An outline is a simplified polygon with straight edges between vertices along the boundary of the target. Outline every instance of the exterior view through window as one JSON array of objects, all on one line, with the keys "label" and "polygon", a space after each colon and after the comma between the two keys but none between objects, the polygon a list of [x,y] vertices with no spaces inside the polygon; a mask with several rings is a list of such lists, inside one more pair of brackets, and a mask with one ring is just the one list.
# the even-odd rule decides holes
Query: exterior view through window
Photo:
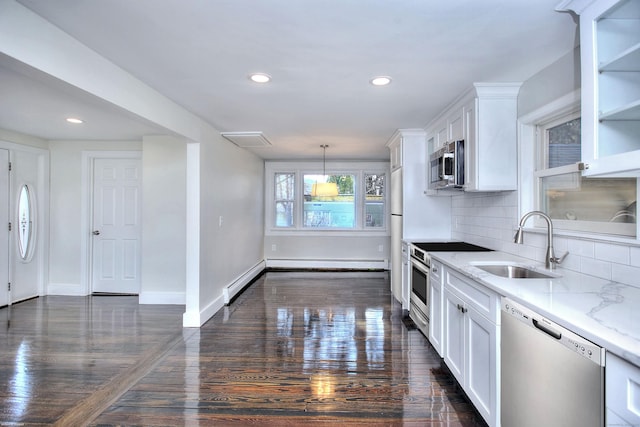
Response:
[{"label": "exterior view through window", "polygon": [[365,174],[365,227],[369,227],[380,228],[385,226],[384,219],[385,217],[384,212],[385,174]]},{"label": "exterior view through window", "polygon": [[[330,175],[329,176],[304,174],[304,187],[303,226],[315,228],[353,228],[355,225],[355,179],[355,175],[346,174],[344,175]],[[313,195],[313,185],[320,182],[335,183],[338,189],[338,194],[334,196]]]},{"label": "exterior view through window", "polygon": [[541,154],[537,172],[538,182],[538,207],[552,218],[557,228],[634,236],[636,229],[636,178],[583,178],[577,166],[581,158],[580,118],[574,114],[539,126],[540,145],[544,150]]},{"label": "exterior view through window", "polygon": [[361,230],[383,232],[386,228],[386,172],[377,170],[369,171],[362,169],[324,175],[305,170],[273,172],[272,177],[273,196],[270,200],[268,209],[271,213],[270,223],[273,230],[307,231],[324,229],[340,231]]},{"label": "exterior view through window", "polygon": [[275,173],[275,196],[276,226],[279,227],[292,227],[294,224],[293,220],[294,216],[295,188],[295,173]]}]

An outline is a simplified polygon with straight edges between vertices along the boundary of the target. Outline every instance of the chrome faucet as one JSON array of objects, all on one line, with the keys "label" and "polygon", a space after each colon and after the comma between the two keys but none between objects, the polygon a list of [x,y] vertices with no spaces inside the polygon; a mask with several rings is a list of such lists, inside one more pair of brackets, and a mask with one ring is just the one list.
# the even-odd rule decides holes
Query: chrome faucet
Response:
[{"label": "chrome faucet", "polygon": [[539,211],[532,211],[523,215],[519,223],[518,228],[514,237],[514,242],[518,244],[523,244],[523,228],[525,223],[530,216],[537,215],[542,217],[546,221],[548,230],[547,237],[547,249],[545,259],[545,268],[552,270],[554,269],[556,264],[560,264],[568,254],[567,252],[559,258],[556,258],[553,247],[553,226],[550,217],[543,212]]}]

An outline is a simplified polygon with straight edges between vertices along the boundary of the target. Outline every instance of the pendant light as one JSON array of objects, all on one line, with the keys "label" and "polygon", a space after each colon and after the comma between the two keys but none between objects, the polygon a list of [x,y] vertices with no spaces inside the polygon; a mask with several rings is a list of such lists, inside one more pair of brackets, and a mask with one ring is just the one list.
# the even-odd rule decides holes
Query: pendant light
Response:
[{"label": "pendant light", "polygon": [[[316,181],[312,186],[311,196],[316,197],[332,197],[338,195],[338,190],[337,183],[333,182],[320,182],[320,183]],[[328,145],[322,145],[319,147],[323,148],[323,176],[325,180],[327,179],[326,170],[326,148],[328,148]]]}]

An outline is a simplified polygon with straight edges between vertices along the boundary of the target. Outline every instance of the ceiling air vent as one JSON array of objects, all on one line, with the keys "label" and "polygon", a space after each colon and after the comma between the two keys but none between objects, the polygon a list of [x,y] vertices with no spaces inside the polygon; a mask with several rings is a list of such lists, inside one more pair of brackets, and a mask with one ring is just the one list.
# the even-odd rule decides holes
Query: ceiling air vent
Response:
[{"label": "ceiling air vent", "polygon": [[270,147],[271,143],[265,137],[262,132],[222,132],[221,135],[228,140],[232,142],[238,146],[244,148],[257,148]]}]

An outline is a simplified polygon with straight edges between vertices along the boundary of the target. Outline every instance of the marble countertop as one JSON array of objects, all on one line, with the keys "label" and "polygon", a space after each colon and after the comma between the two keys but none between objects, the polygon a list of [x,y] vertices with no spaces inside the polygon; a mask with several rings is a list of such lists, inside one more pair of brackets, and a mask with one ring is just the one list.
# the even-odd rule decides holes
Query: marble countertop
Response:
[{"label": "marble countertop", "polygon": [[640,367],[640,288],[590,276],[559,268],[554,273],[561,277],[549,279],[509,279],[493,275],[478,268],[473,264],[497,264],[503,262],[525,266],[546,272],[543,264],[502,252],[433,252],[432,258],[477,281],[500,294],[521,303],[542,315],[605,348],[609,351]]}]

